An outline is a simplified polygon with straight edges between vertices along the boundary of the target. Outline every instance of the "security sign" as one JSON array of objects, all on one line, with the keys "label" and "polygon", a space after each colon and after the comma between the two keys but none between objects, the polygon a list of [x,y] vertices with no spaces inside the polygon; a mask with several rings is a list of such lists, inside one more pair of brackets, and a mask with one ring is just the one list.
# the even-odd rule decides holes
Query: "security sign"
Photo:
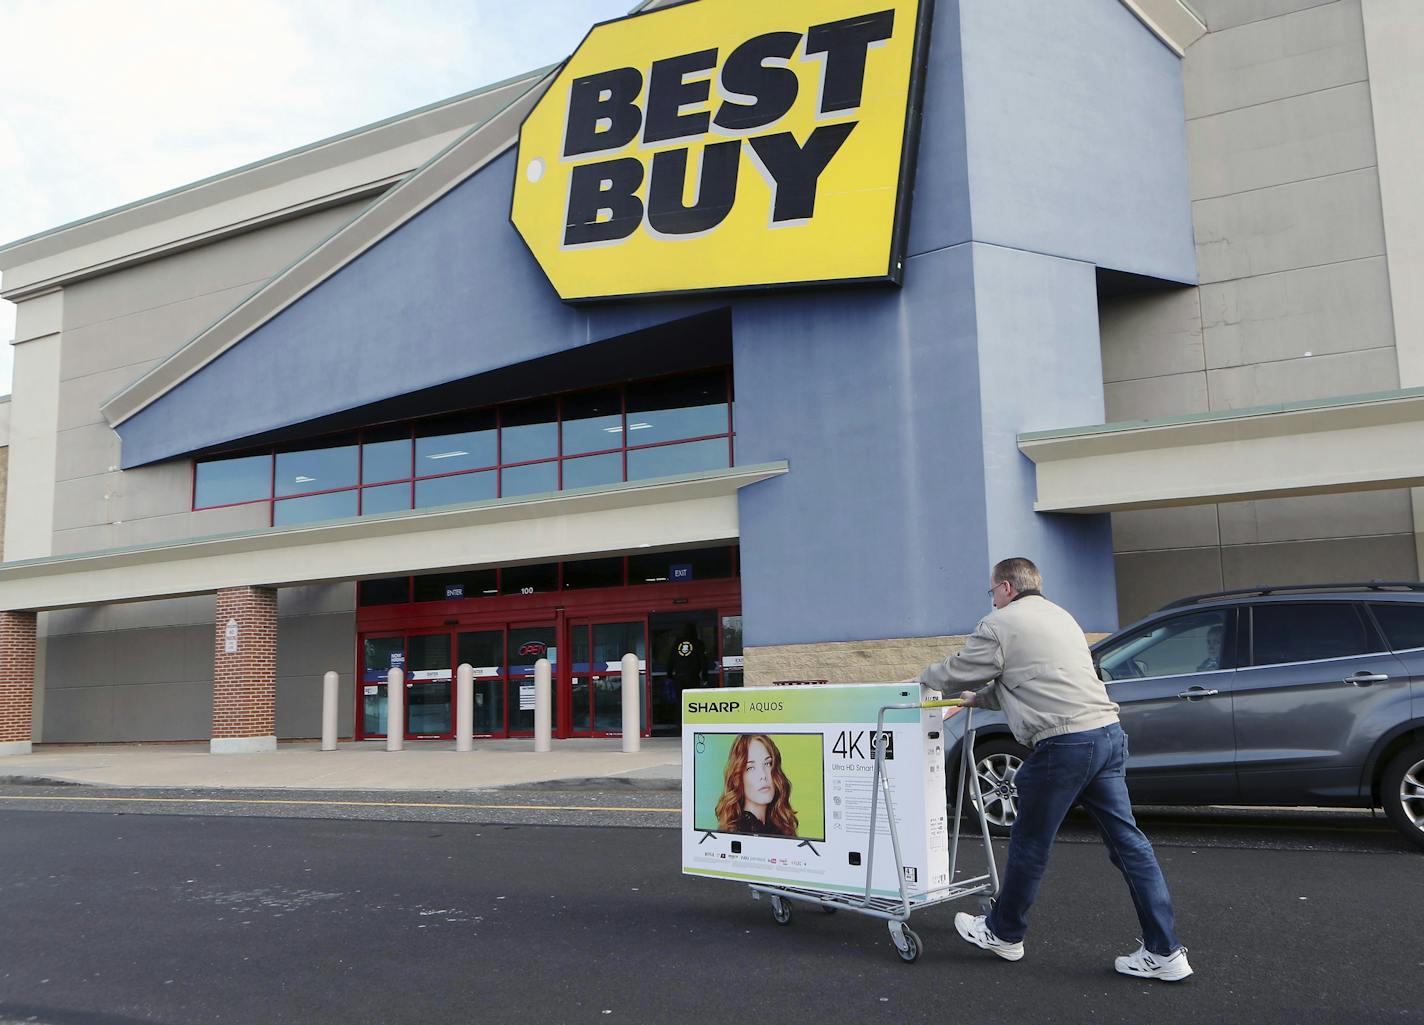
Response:
[{"label": "security sign", "polygon": [[569,301],[828,282],[900,280],[923,55],[932,0],[691,0],[594,27],[529,115],[521,130],[511,219],[562,298]]}]

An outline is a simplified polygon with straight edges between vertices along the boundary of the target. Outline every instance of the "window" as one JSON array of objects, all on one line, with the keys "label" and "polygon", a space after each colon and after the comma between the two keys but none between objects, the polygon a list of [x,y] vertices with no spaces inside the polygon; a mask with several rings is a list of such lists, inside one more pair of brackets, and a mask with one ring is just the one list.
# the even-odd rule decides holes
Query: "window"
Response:
[{"label": "window", "polygon": [[1424,647],[1424,603],[1408,603],[1386,604],[1371,604],[1372,610],[1388,641],[1390,649],[1398,651]]},{"label": "window", "polygon": [[497,465],[498,460],[495,418],[493,412],[426,422],[417,426],[415,444],[415,472],[418,477],[452,473]]},{"label": "window", "polygon": [[718,370],[631,384],[627,390],[627,432],[629,446],[725,434],[729,433],[728,390],[725,370]]},{"label": "window", "polygon": [[725,468],[731,465],[731,378],[727,368],[720,368],[370,428],[360,432],[245,455],[198,461],[195,466],[194,509],[259,501],[269,503],[274,526],[365,515],[394,514],[416,509],[589,488]]},{"label": "window", "polygon": [[410,578],[405,576],[400,577],[372,579],[360,581],[358,585],[358,606],[365,607],[407,603],[410,599]]},{"label": "window", "polygon": [[563,570],[563,586],[565,590],[572,589],[599,588],[621,586],[624,582],[624,559],[619,557],[604,559],[584,560],[565,563]]},{"label": "window", "polygon": [[497,570],[489,569],[420,576],[414,577],[414,601],[421,602],[474,599],[498,593]]},{"label": "window", "polygon": [[1355,605],[1347,603],[1325,603],[1298,602],[1252,606],[1252,665],[1271,665],[1351,656],[1379,650]]},{"label": "window", "polygon": [[196,466],[194,505],[197,509],[270,499],[272,487],[272,455],[261,455],[200,461]]},{"label": "window", "polygon": [[557,591],[559,563],[544,564],[508,567],[501,570],[501,594],[528,594]]},{"label": "window", "polygon": [[1178,616],[1154,623],[1099,651],[1097,657],[1101,675],[1108,681],[1143,678],[1153,678],[1213,671],[1231,666],[1231,613],[1224,609]]},{"label": "window", "polygon": [[292,451],[279,451],[276,455],[275,492],[277,497],[307,494],[354,487],[357,483],[358,446],[348,439],[317,447],[310,447]]},{"label": "window", "polygon": [[629,583],[633,585],[651,583],[680,582],[727,578],[735,575],[733,550],[728,548],[712,548],[634,555],[629,557]]}]

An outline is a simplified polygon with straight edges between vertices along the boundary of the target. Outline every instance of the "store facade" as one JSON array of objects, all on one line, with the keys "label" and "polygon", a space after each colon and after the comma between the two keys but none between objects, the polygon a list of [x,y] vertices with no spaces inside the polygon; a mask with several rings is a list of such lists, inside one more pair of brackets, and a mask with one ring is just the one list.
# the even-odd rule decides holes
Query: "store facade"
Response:
[{"label": "store facade", "polygon": [[[1172,491],[1201,457],[1156,420],[1114,426],[1112,411],[1181,352],[1183,297],[1194,297],[1200,353],[1204,211],[1192,49],[1221,43],[1180,3],[1003,4],[980,0],[791,3],[763,11],[729,0],[691,0],[596,27],[569,62],[0,249],[7,296],[21,301],[0,613],[34,634],[34,688],[5,691],[34,721],[3,742],[214,738],[215,750],[246,750],[317,732],[316,681],[330,668],[343,675],[342,733],[365,740],[386,736],[385,674],[406,670],[405,737],[449,739],[454,667],[476,668],[477,734],[496,738],[530,733],[532,662],[554,664],[558,737],[617,735],[621,655],[641,660],[645,733],[676,733],[675,695],[685,686],[900,678],[955,645],[984,611],[981,577],[996,558],[1028,553],[1088,632],[1111,631],[1162,576],[1123,548],[1124,537],[1170,534],[1178,512],[1297,501],[1349,487],[1383,496],[1380,518],[1405,516],[1374,577],[1418,574],[1409,488],[1424,477],[1407,453],[1347,482],[1348,447],[1315,463],[1323,478],[1226,474]],[[1373,414],[1348,427],[1310,411],[1321,453],[1339,448],[1334,431],[1384,428]],[[1365,396],[1345,408],[1409,402],[1400,373]],[[220,688],[230,659],[240,698]],[[1117,458],[1115,473],[1071,467]]]}]

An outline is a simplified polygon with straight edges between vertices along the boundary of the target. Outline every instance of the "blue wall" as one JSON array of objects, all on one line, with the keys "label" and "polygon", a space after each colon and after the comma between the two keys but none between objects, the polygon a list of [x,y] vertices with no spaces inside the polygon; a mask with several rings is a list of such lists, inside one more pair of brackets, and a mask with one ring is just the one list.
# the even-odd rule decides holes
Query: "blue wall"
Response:
[{"label": "blue wall", "polygon": [[515,364],[719,306],[732,305],[740,464],[787,458],[791,474],[741,492],[746,640],[754,645],[967,632],[987,608],[984,576],[995,559],[1026,554],[1043,564],[1050,590],[1092,631],[1115,623],[1111,545],[1107,519],[1035,515],[1033,468],[1014,443],[1019,431],[1101,421],[1103,409],[1095,281],[1096,266],[1185,281],[1194,275],[1180,74],[1177,60],[1115,0],[938,0],[904,286],[810,291],[574,308],[561,304],[507,220],[514,156],[499,158],[185,383],[121,426],[126,467],[166,458]]}]

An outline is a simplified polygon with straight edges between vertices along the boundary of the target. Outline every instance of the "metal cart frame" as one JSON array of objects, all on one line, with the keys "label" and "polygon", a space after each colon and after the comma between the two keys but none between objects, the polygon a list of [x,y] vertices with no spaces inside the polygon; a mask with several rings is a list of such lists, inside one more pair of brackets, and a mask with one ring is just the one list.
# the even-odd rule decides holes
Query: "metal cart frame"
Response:
[{"label": "metal cart frame", "polygon": [[[912,904],[906,891],[904,867],[888,778],[884,771],[885,743],[876,742],[864,894],[846,894],[801,887],[759,883],[749,884],[753,899],[760,900],[763,894],[769,897],[775,922],[788,926],[792,919],[792,900],[819,906],[828,914],[843,909],[887,921],[891,939],[900,958],[907,963],[915,963],[923,949],[923,941],[907,924],[912,912],[958,899],[979,896],[981,907],[987,909],[990,899],[999,893],[1000,880],[988,825],[982,812],[983,800],[977,772],[971,771],[976,733],[972,722],[973,707],[965,707],[966,718],[953,820],[948,887]],[[987,862],[987,873],[956,882],[963,805],[966,783],[971,791],[972,801],[978,815]],[[879,803],[882,790],[896,865],[900,899],[871,896]],[[886,712],[893,710],[915,710],[962,706],[959,698],[884,705],[878,712],[876,738],[884,736]]]}]

